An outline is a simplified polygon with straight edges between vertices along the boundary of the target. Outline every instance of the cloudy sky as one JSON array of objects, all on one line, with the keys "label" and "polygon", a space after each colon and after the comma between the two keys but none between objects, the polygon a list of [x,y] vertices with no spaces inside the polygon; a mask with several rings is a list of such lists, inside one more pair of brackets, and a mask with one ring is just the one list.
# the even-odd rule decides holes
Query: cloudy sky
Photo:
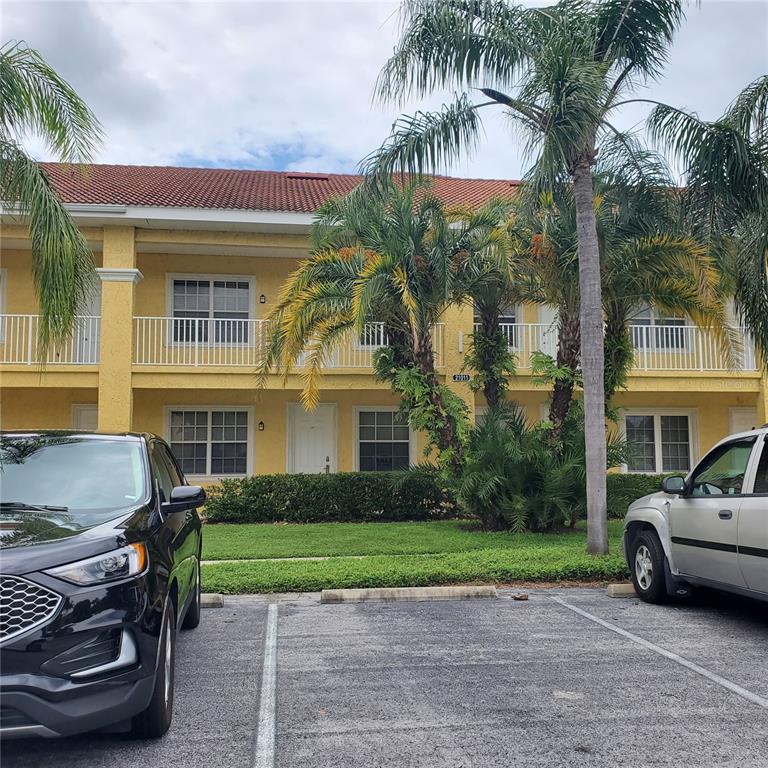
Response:
[{"label": "cloudy sky", "polygon": [[[2,40],[21,39],[39,50],[82,95],[104,124],[107,139],[98,159],[103,162],[339,172],[353,172],[361,159],[382,142],[398,112],[440,106],[441,98],[397,108],[372,105],[371,96],[376,75],[392,49],[397,35],[397,2],[271,0],[267,2],[89,2],[74,0],[51,2],[0,0]],[[674,47],[665,78],[645,94],[714,118],[743,86],[768,70],[768,0],[702,0],[700,7],[692,6]],[[500,114],[487,113],[485,142],[475,156],[448,170],[457,175],[497,178],[518,178],[527,165]],[[643,108],[622,114],[617,121],[625,129],[643,118]],[[30,139],[29,147],[40,159],[46,159],[43,149]]]}]

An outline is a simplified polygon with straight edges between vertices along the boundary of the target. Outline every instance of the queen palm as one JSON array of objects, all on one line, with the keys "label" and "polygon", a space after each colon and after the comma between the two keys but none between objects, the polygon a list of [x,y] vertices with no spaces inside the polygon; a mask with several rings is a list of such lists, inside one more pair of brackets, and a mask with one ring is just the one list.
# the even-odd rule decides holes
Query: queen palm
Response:
[{"label": "queen palm", "polygon": [[[533,182],[548,187],[556,180],[568,179],[573,185],[577,221],[587,468],[588,550],[593,553],[607,553],[606,486],[606,448],[603,383],[604,354],[599,260],[591,169],[606,134],[617,134],[609,119],[638,83],[661,74],[675,30],[683,18],[683,0],[564,0],[539,10],[500,0],[403,0],[401,38],[380,76],[376,92],[383,100],[400,100],[452,87],[463,92],[437,113],[422,113],[399,119],[388,142],[364,162],[364,168],[374,182],[396,171],[420,172],[454,160],[476,145],[481,129],[480,110],[500,106],[523,137],[524,147],[535,159]],[[474,102],[467,90],[478,90],[487,100]]]},{"label": "queen palm", "polygon": [[752,335],[768,361],[768,74],[748,85],[732,102],[721,117],[713,121],[704,121],[697,116],[663,105],[656,106],[651,116],[650,126],[657,140],[674,153],[681,162],[685,173],[685,209],[689,223],[720,257],[723,268],[733,279],[737,314]]},{"label": "queen palm", "polygon": [[[734,335],[727,318],[726,294],[717,263],[703,244],[681,229],[676,196],[663,186],[642,184],[632,175],[603,167],[594,176],[595,210],[601,267],[601,279],[606,348],[605,389],[606,403],[624,382],[634,354],[628,337],[629,321],[643,305],[650,305],[666,315],[686,315],[699,325],[712,329],[728,359],[734,349]],[[516,272],[530,274],[525,300],[558,308],[558,345],[554,367],[547,366],[554,381],[549,415],[557,437],[568,415],[579,376],[581,337],[579,317],[577,222],[573,187],[560,185],[551,193],[539,195],[521,194],[516,219],[515,244],[512,251]],[[659,174],[649,166],[646,153],[646,179]]]},{"label": "queen palm", "polygon": [[90,160],[102,134],[97,119],[71,87],[45,61],[40,54],[21,43],[11,42],[0,48],[0,199],[7,213],[19,217],[28,224],[32,246],[32,267],[34,282],[40,304],[40,316],[38,352],[43,360],[49,344],[63,341],[72,333],[77,313],[81,309],[94,281],[94,264],[89,246],[56,194],[42,168],[24,149],[22,142],[26,135],[32,134],[42,139],[53,154],[62,162],[82,163]]},{"label": "queen palm", "polygon": [[377,352],[376,373],[402,395],[412,426],[427,430],[447,465],[460,466],[466,427],[463,402],[439,381],[435,368],[433,329],[453,302],[456,277],[471,252],[483,246],[498,221],[498,211],[493,206],[470,215],[449,213],[427,186],[409,183],[399,187],[389,184],[384,195],[371,196],[361,187],[344,197],[332,199],[320,208],[310,236],[313,253],[290,277],[270,318],[273,332],[261,375],[274,367],[288,373],[301,357],[305,356],[302,401],[310,409],[319,402],[318,380],[325,362],[336,347],[363,333],[372,321],[382,330],[375,335],[387,345]]}]

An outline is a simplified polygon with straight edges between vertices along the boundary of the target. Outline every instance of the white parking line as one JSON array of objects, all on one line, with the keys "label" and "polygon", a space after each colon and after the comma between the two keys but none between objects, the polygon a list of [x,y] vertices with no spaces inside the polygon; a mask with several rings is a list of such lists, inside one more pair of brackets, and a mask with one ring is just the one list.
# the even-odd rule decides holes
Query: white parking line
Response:
[{"label": "white parking line", "polygon": [[255,756],[253,764],[254,768],[273,768],[275,759],[275,726],[277,650],[277,630],[278,608],[277,604],[271,604],[268,608],[259,711]]},{"label": "white parking line", "polygon": [[592,614],[558,597],[550,597],[556,602],[587,619],[604,627],[658,654],[667,658],[717,684],[745,699],[764,708],[768,709],[768,700],[742,687],[737,684],[710,671],[662,647],[650,642]]}]

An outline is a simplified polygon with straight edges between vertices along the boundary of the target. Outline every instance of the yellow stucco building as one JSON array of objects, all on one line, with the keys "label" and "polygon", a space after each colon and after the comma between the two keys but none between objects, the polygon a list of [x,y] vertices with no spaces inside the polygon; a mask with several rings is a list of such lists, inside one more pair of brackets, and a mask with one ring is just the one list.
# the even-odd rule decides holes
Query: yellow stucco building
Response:
[{"label": "yellow stucco building", "polygon": [[[43,372],[36,363],[37,304],[32,281],[30,244],[24,227],[4,219],[0,242],[0,425],[3,429],[66,428],[156,432],[168,440],[189,476],[202,482],[250,473],[343,471],[400,467],[418,458],[421,442],[393,417],[398,404],[386,385],[375,382],[370,369],[377,328],[341,347],[326,370],[320,407],[308,414],[299,404],[300,377],[271,376],[263,390],[257,390],[255,372],[267,334],[265,320],[287,276],[308,252],[307,234],[313,211],[329,196],[346,192],[359,180],[355,176],[96,165],[85,172],[48,163],[45,170],[93,247],[100,283],[69,344],[51,352]],[[617,395],[622,427],[638,450],[631,471],[670,471],[687,469],[710,445],[730,432],[768,421],[768,384],[747,342],[735,369],[728,369],[711,335],[679,318],[663,319],[646,312],[631,327],[637,355],[628,390]],[[518,358],[519,375],[512,384],[513,396],[533,420],[545,414],[548,393],[531,381],[529,357],[537,349],[554,352],[553,314],[544,307],[509,307],[502,325]],[[439,373],[478,412],[484,405],[460,379],[464,351],[473,327],[472,310],[456,308],[434,332]],[[436,178],[435,190],[446,202],[473,205],[512,191],[514,182]]]}]

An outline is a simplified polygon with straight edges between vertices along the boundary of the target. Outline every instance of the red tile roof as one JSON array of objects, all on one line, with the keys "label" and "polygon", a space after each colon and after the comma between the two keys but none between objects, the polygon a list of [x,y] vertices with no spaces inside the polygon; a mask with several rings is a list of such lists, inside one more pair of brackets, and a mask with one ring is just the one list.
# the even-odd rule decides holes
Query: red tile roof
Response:
[{"label": "red tile roof", "polygon": [[[52,163],[41,163],[63,202],[75,204],[110,204],[132,206],[204,208],[312,213],[329,197],[347,193],[360,182],[361,177],[356,175],[174,167],[112,165],[90,165],[82,171],[77,167]],[[507,180],[466,179],[441,176],[433,176],[434,190],[446,204],[476,207],[494,197],[509,196],[518,182]]]}]

